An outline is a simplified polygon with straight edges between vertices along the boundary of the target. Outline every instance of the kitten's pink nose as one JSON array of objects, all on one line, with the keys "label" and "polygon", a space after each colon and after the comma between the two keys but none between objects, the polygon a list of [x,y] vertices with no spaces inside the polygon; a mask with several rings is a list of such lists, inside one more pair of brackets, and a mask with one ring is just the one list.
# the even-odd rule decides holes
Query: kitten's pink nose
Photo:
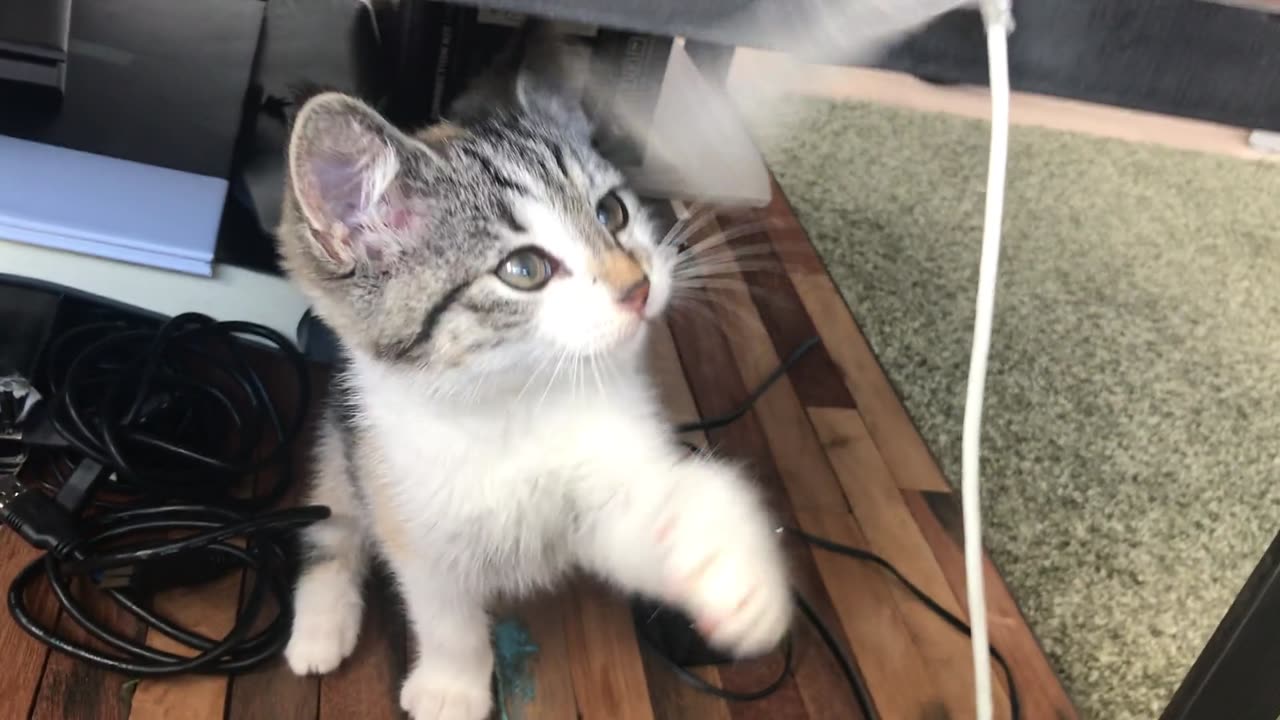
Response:
[{"label": "kitten's pink nose", "polygon": [[626,308],[639,315],[643,315],[650,291],[650,284],[647,276],[642,278],[623,292],[619,302]]}]

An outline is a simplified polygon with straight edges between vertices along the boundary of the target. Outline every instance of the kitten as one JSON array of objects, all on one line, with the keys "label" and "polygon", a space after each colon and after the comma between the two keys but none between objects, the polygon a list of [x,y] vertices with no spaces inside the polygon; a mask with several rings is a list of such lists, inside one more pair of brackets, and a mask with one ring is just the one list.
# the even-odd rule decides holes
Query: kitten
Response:
[{"label": "kitten", "polygon": [[486,607],[495,599],[547,587],[579,568],[629,591],[660,599],[686,610],[712,644],[741,657],[765,652],[779,643],[791,619],[791,600],[783,554],[762,500],[738,467],[687,453],[673,437],[643,363],[647,330],[672,298],[675,249],[665,244],[621,174],[591,148],[591,126],[580,107],[557,92],[552,79],[525,67],[504,94],[468,97],[456,119],[411,135],[400,132],[362,102],[334,92],[313,97],[297,113],[288,149],[288,190],[279,237],[283,266],[340,339],[346,360],[319,434],[311,502],[330,506],[333,516],[304,532],[308,555],[296,589],[295,618],[285,657],[296,674],[331,672],[353,651],[361,623],[363,578],[375,553],[390,568],[404,601],[419,653],[399,693],[402,707],[415,719],[481,720],[491,712],[490,679],[493,664]]}]

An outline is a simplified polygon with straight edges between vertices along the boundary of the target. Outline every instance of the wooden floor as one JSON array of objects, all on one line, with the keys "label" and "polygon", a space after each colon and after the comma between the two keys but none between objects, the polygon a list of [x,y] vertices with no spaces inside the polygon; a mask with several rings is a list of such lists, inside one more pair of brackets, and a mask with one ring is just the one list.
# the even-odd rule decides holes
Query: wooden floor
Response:
[{"label": "wooden floor", "polygon": [[[787,205],[778,193],[769,209],[721,218],[724,227],[769,217],[772,227],[734,242],[764,249],[751,262],[771,266],[745,273],[756,294],[728,283],[703,310],[678,313],[655,333],[654,362],[673,421],[717,414],[732,408],[797,346],[816,333],[824,341],[758,402],[755,410],[731,426],[691,440],[748,462],[767,490],[781,518],[810,532],[880,553],[945,607],[965,617],[958,498],[944,480]],[[776,694],[755,703],[727,703],[692,691],[638,647],[628,604],[589,582],[579,582],[564,591],[502,613],[498,688],[507,717],[598,720],[854,718],[863,717],[829,653],[802,618],[796,624],[794,672]],[[335,673],[322,679],[293,677],[280,661],[243,676],[134,681],[49,654],[4,617],[0,621],[0,718],[165,720],[214,718],[292,720],[400,717],[396,690],[409,654],[403,620],[388,592],[376,587],[356,654]],[[929,612],[882,570],[793,542],[788,546],[798,586],[854,656],[880,716],[888,720],[933,720],[973,717],[968,640]],[[1025,719],[1075,718],[1076,713],[994,567],[987,565],[992,643],[1008,658]],[[182,620],[197,620],[206,632],[224,631],[232,620],[240,579],[230,578],[219,588],[162,597],[156,603]],[[780,658],[699,670],[705,679],[741,690],[761,686],[778,671]],[[0,536],[0,582],[6,583],[33,555],[6,533]],[[997,670],[997,716],[1008,717],[1008,685]]]}]

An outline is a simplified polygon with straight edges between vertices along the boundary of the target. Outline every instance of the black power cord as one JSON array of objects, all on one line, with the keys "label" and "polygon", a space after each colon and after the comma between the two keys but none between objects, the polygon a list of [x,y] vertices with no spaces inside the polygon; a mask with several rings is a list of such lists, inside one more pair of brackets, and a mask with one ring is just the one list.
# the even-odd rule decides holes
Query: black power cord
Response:
[{"label": "black power cord", "polygon": [[793,660],[793,646],[791,637],[784,638],[783,651],[783,663],[778,675],[764,687],[755,690],[739,691],[716,686],[703,679],[663,652],[644,632],[636,634],[639,641],[661,662],[681,680],[695,689],[722,699],[740,702],[748,702],[758,700],[768,696],[777,691],[786,680],[791,673]]},{"label": "black power cord", "polygon": [[[787,527],[783,528],[784,532],[821,549],[855,559],[873,563],[886,571],[904,586],[924,605],[954,628],[966,636],[971,636],[971,629],[968,624],[942,606],[925,592],[909,580],[894,566],[885,559],[872,552],[844,545],[799,529]],[[1010,716],[1012,720],[1019,720],[1021,707],[1011,671],[1007,662],[997,649],[991,647],[991,655],[1002,669],[1008,682],[1009,692]],[[817,627],[822,625],[815,614],[811,614],[811,609],[805,612]],[[827,640],[829,647],[833,640]]]},{"label": "black power cord", "polygon": [[[328,508],[314,506],[271,510],[292,486],[291,447],[303,424],[311,394],[306,361],[286,338],[265,326],[185,314],[163,322],[95,312],[56,336],[45,353],[43,387],[50,399],[44,419],[56,432],[31,431],[26,436],[52,456],[52,477],[27,486],[12,475],[0,476],[0,518],[29,543],[47,552],[15,576],[6,599],[11,616],[23,630],[55,650],[100,667],[138,677],[195,673],[216,674],[244,671],[278,654],[287,641],[291,622],[291,579],[297,555],[292,537],[297,529],[329,516]],[[221,638],[206,637],[151,609],[151,597],[168,589],[202,585],[246,570],[235,625]],[[145,645],[145,638],[125,636],[96,618],[86,592],[120,608],[142,626],[191,650],[173,654]],[[39,620],[27,601],[39,580],[46,581],[63,617],[81,627],[96,644],[74,641]],[[249,347],[257,344],[262,352],[284,357],[291,374],[292,406],[282,411]],[[264,618],[270,600],[278,610],[273,618]],[[248,487],[268,474],[275,479]]]},{"label": "black power cord", "polygon": [[[291,607],[288,532],[328,517],[327,507],[291,508],[250,517],[211,506],[174,506],[135,509],[101,515],[88,524],[81,541],[52,550],[26,567],[14,579],[6,599],[12,617],[21,628],[50,647],[90,664],[139,678],[192,673],[219,674],[247,670],[279,653],[287,642],[291,615],[284,610],[254,632],[269,595],[280,609]],[[171,588],[198,586],[239,570],[250,570],[252,577],[232,629],[218,640],[185,628],[147,607],[152,594]],[[146,627],[196,651],[196,655],[180,655],[159,650],[102,624],[71,590],[71,579],[85,580]],[[64,614],[110,651],[68,639],[38,621],[26,603],[30,589],[43,575]],[[171,534],[177,531],[193,531],[174,541],[135,541],[123,549],[103,550],[121,539],[157,532]],[[18,501],[43,495],[18,495]],[[20,523],[14,528],[30,539]]]},{"label": "black power cord", "polygon": [[[275,506],[292,482],[289,453],[306,416],[310,391],[306,361],[287,339],[270,328],[246,322],[220,322],[190,312],[157,326],[110,320],[79,325],[61,334],[50,344],[47,363],[52,403],[50,418],[59,435],[79,454],[113,470],[115,491],[146,498],[182,499],[250,511]],[[281,417],[262,377],[247,358],[244,337],[267,343],[289,362],[297,397],[287,422]],[[275,465],[282,466],[275,483],[251,496],[235,496],[233,486],[249,475]],[[266,437],[272,444],[263,452]]]},{"label": "black power cord", "polygon": [[[905,587],[930,610],[967,637],[972,633],[969,625],[941,605],[908,579],[892,564],[875,553],[841,544],[796,528],[782,527],[782,532],[823,550],[875,564],[885,570]],[[663,653],[644,633],[639,633],[642,643],[683,681],[699,691],[732,701],[752,701],[766,697],[776,691],[792,671],[792,641],[790,637],[785,640],[783,666],[779,676],[763,688],[748,691],[732,690],[712,685]],[[804,597],[793,589],[797,604],[836,660],[864,716],[870,720],[879,718],[870,694],[853,661],[847,654],[833,632]],[[805,341],[756,387],[739,406],[730,412],[707,419],[682,423],[674,427],[677,433],[714,430],[729,425],[750,412],[757,400],[800,361],[805,354],[821,343],[821,338],[814,336]],[[1011,720],[1020,720],[1021,716],[1018,694],[1009,666],[1001,654],[993,646],[990,653],[1007,677]],[[701,448],[684,443],[693,452],[703,452]]]}]

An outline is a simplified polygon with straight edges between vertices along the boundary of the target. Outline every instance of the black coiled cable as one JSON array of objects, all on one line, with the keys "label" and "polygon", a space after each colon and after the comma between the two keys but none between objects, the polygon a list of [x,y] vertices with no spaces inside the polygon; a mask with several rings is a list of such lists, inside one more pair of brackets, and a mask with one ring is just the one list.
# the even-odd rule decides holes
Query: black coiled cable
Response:
[{"label": "black coiled cable", "polygon": [[[291,619],[291,579],[296,557],[293,535],[300,528],[329,516],[328,508],[311,506],[272,511],[293,484],[292,445],[304,425],[310,399],[309,369],[304,358],[285,337],[266,327],[246,322],[219,322],[199,314],[183,314],[163,323],[101,316],[72,327],[50,343],[44,362],[49,419],[69,449],[55,457],[51,476],[26,492],[49,494],[22,499],[22,509],[33,522],[58,514],[70,519],[52,526],[74,528],[74,537],[60,537],[55,549],[28,565],[14,578],[6,601],[14,621],[36,639],[81,661],[137,677],[195,673],[214,674],[244,671],[276,655],[287,641]],[[150,598],[168,589],[201,585],[245,570],[240,606],[233,627],[221,638],[209,638],[150,608]],[[162,651],[106,625],[89,610],[84,593],[99,593],[145,627],[191,650],[185,654]],[[27,602],[39,580],[46,580],[64,618],[75,623],[98,643],[81,643],[55,630],[67,623],[43,625]],[[281,368],[288,368],[285,378],[270,377],[259,368]],[[279,609],[267,620],[268,604]]]},{"label": "black coiled cable", "polygon": [[[12,582],[7,601],[11,617],[29,634],[54,649],[96,666],[136,677],[199,673],[210,674],[229,673],[249,669],[279,653],[287,641],[291,620],[290,553],[287,532],[328,517],[327,507],[289,508],[253,517],[210,506],[158,506],[102,515],[89,524],[82,542],[61,558],[49,553],[25,567]],[[249,571],[244,597],[233,627],[219,640],[191,630],[147,607],[150,594],[168,588],[203,584],[240,569]],[[142,624],[195,651],[195,656],[165,652],[122,634],[98,621],[70,590],[73,577],[89,582]],[[63,614],[110,650],[71,640],[40,624],[25,601],[32,586],[40,576],[47,580]],[[127,549],[105,550],[114,544],[146,533],[190,531],[177,540],[133,542]],[[255,631],[269,596],[281,611]],[[243,547],[231,540],[244,538]]]},{"label": "black coiled cable", "polygon": [[[114,490],[151,499],[185,499],[248,511],[274,506],[286,492],[292,477],[289,454],[305,418],[311,396],[306,361],[287,339],[270,328],[246,322],[218,322],[201,314],[187,313],[153,328],[114,320],[92,323],[69,330],[51,342],[47,360],[54,426],[76,452],[114,471]],[[296,398],[287,419],[283,419],[262,378],[247,356],[242,337],[266,342],[289,362]],[[251,496],[234,495],[233,487],[247,476],[278,464],[275,483]],[[262,451],[269,432],[271,445]]]}]

